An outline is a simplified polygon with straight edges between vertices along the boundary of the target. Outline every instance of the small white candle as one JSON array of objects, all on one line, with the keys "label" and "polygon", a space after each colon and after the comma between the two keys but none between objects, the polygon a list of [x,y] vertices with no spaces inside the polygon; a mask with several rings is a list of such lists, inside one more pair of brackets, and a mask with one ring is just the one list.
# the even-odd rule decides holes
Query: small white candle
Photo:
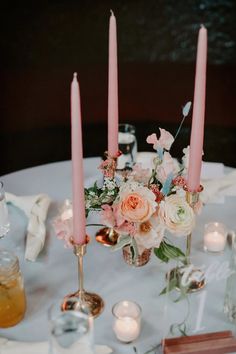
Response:
[{"label": "small white candle", "polygon": [[210,223],[205,226],[204,243],[204,249],[211,252],[220,252],[224,250],[226,243],[227,235],[227,231],[223,224],[218,223],[216,222],[212,222],[214,223]]},{"label": "small white candle", "polygon": [[137,320],[134,319],[130,317],[125,317],[121,319],[116,319],[113,328],[117,338],[119,340],[126,343],[131,342],[136,339],[139,335],[140,331],[140,325]]},{"label": "small white candle", "polygon": [[114,305],[112,311],[114,318],[113,329],[118,340],[119,340],[125,343],[129,343],[135,340],[139,336],[141,327],[141,309],[139,305],[134,302],[124,300]]}]

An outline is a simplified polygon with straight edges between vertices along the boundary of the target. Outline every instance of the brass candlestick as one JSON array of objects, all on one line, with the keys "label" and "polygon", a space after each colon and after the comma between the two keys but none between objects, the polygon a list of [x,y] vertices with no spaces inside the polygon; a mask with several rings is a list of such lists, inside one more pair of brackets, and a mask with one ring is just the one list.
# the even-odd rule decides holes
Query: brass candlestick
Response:
[{"label": "brass candlestick", "polygon": [[[173,279],[174,277],[177,278],[179,286],[178,284],[175,289],[180,290],[181,288],[181,283],[184,276],[185,276],[185,282],[187,279],[188,287],[188,293],[195,292],[201,290],[206,284],[205,275],[203,271],[192,264],[190,258],[191,252],[192,236],[192,232],[187,236],[186,243],[186,264],[182,266],[174,268],[170,272],[169,276],[169,280]],[[184,186],[184,190],[186,191],[186,200],[190,206],[193,210],[199,200],[199,193],[204,189],[201,185],[198,190],[199,191],[193,192],[189,191],[187,186]],[[187,278],[186,276],[187,273]]]},{"label": "brass candlestick", "polygon": [[[84,290],[84,282],[83,261],[83,257],[85,256],[87,248],[87,244],[79,245],[74,244],[74,253],[78,259],[78,278],[79,288],[76,292],[65,297],[62,306],[63,310],[79,309],[83,310],[84,309],[88,311],[91,316],[95,318],[101,314],[104,308],[104,302],[102,298],[98,295],[94,293],[89,293]],[[76,298],[79,300],[76,302],[71,302],[70,298]]]}]

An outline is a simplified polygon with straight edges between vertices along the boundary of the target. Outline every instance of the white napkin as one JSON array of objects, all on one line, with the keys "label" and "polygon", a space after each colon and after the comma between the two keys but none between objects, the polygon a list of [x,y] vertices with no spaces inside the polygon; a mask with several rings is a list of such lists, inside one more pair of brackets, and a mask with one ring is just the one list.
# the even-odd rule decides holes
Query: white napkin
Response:
[{"label": "white napkin", "polygon": [[[47,342],[27,342],[11,341],[4,338],[0,338],[0,354],[48,354],[49,348],[49,343]],[[112,349],[108,347],[103,345],[95,345],[95,354],[108,354],[112,353]],[[81,352],[79,346],[78,348],[78,353]],[[83,347],[83,354],[87,354],[86,353]]]},{"label": "white napkin", "polygon": [[27,230],[25,258],[31,261],[35,261],[38,255],[42,249],[44,245],[46,233],[45,221],[47,216],[48,209],[51,201],[47,194],[41,194],[33,196],[17,196],[10,193],[5,193],[7,202],[11,203],[23,211],[29,219]]},{"label": "white napkin", "polygon": [[201,194],[201,200],[205,203],[206,203],[210,202],[213,198],[217,196],[222,197],[229,195],[232,196],[236,196],[236,170],[234,170],[234,171],[222,177],[211,180],[205,181],[203,181],[204,190]]},{"label": "white napkin", "polygon": [[[204,187],[203,191],[200,195],[201,200],[205,203],[224,203],[225,196],[236,196],[236,170],[226,175],[224,173],[224,165],[221,163],[207,162],[203,162],[202,166],[201,177],[201,183]],[[137,162],[143,164],[143,168],[147,168],[151,169],[153,166],[153,159],[157,154],[153,152],[139,152],[137,155]]]}]

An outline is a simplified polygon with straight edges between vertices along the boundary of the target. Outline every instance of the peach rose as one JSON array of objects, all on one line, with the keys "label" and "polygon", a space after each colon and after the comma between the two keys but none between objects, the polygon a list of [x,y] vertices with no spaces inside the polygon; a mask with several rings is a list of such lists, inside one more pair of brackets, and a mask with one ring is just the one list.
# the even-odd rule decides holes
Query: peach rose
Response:
[{"label": "peach rose", "polygon": [[125,220],[132,222],[136,222],[141,223],[146,221],[150,219],[151,215],[155,212],[157,204],[155,201],[156,198],[153,192],[151,192],[148,188],[141,185],[137,183],[131,183],[123,189],[121,189],[120,198],[119,205],[118,203],[117,213],[121,215]]},{"label": "peach rose", "polygon": [[195,223],[195,217],[193,209],[189,205],[184,198],[176,194],[175,195],[171,195],[165,198],[165,200],[160,203],[159,214],[158,214],[161,221],[166,227],[168,231],[178,236],[185,236],[191,233]]}]

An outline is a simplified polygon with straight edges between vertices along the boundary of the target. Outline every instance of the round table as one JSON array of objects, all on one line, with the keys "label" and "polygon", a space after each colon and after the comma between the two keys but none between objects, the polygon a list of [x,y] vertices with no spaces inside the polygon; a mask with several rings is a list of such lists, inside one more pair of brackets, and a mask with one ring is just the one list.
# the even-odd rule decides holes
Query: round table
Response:
[{"label": "round table", "polygon": [[[31,195],[41,193],[47,193],[52,200],[48,215],[46,243],[36,262],[32,263],[24,260],[25,237],[27,224],[27,220],[23,212],[9,204],[9,208],[11,228],[9,234],[1,241],[1,247],[8,248],[18,255],[22,272],[24,276],[27,299],[27,311],[24,320],[15,327],[0,331],[0,335],[9,339],[25,341],[40,341],[48,339],[47,311],[51,303],[78,289],[77,278],[77,260],[72,250],[64,247],[63,241],[58,240],[52,226],[52,221],[64,200],[71,197],[71,161],[65,161],[40,166],[23,170],[6,175],[1,178],[5,186],[5,190],[18,195]],[[95,242],[94,236],[96,229],[90,226],[87,231],[92,240],[84,260],[85,282],[85,289],[97,293],[104,299],[105,305],[104,313],[95,320],[95,343],[100,344],[105,344],[111,347],[115,353],[134,353],[133,348],[134,344],[141,354],[162,340],[163,332],[163,323],[165,315],[165,296],[159,296],[160,291],[165,287],[165,281],[166,265],[161,263],[154,255],[149,263],[143,267],[137,268],[130,267],[123,261],[121,252],[115,252]],[[198,217],[196,227],[193,234],[193,253],[208,262],[212,259],[220,261],[228,258],[229,249],[220,255],[206,255],[203,250],[203,228],[205,223],[212,220],[224,222],[229,228],[236,228],[235,213],[235,197],[227,197],[224,204],[210,204],[204,207],[202,214]],[[142,329],[140,337],[133,343],[128,345],[119,343],[116,339],[112,329],[112,317],[111,310],[114,303],[124,299],[134,300],[142,306]],[[89,158],[84,160],[85,166],[85,183],[90,186],[97,178],[102,178],[97,167],[99,163],[99,158]],[[219,329],[228,328],[228,322],[223,312],[220,316],[216,316],[215,321],[220,323]],[[225,283],[218,289],[221,297],[225,294]],[[184,246],[184,239],[179,242]],[[209,311],[209,316],[215,317]]]}]

